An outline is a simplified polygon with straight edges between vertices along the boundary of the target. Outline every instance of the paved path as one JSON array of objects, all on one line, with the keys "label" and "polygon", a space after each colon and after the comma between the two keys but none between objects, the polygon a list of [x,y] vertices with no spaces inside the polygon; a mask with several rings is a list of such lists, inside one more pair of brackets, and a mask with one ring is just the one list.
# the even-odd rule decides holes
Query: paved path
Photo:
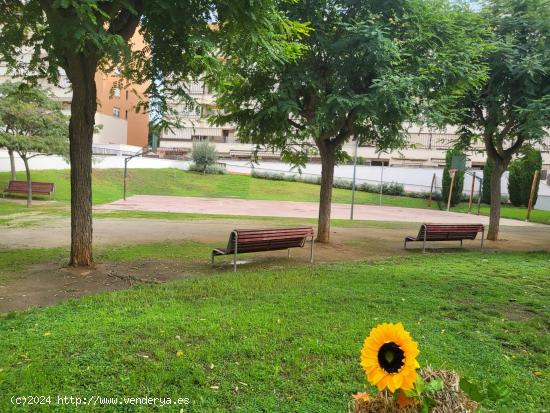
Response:
[{"label": "paved path", "polygon": [[[148,211],[160,212],[234,215],[309,218],[318,218],[318,203],[308,202],[249,200],[229,198],[210,198],[167,196],[136,195],[123,200],[116,201],[110,204],[100,206],[95,209],[104,210]],[[488,217],[429,209],[407,208],[387,206],[365,205],[355,205],[354,218],[358,220],[406,222],[455,223],[480,223],[488,225]],[[348,219],[350,215],[350,204],[332,204],[332,218]],[[517,220],[501,219],[501,226],[529,226],[538,225]]]}]

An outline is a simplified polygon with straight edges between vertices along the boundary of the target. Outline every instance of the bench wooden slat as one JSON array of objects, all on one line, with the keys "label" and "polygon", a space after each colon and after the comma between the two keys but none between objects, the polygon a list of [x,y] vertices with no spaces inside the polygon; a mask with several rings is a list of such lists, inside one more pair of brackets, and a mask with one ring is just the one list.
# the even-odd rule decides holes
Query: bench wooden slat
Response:
[{"label": "bench wooden slat", "polygon": [[483,247],[483,242],[484,226],[481,224],[422,224],[416,237],[408,236],[405,238],[404,245],[406,249],[407,242],[443,241],[460,241],[461,245],[463,240],[472,240],[476,239],[478,233],[482,232],[481,247]]},{"label": "bench wooden slat", "polygon": [[[299,227],[295,228],[278,228],[256,229],[235,230],[231,232],[226,249],[217,248],[212,251],[212,263],[215,256],[242,253],[272,251],[303,247],[307,238],[311,236],[312,240],[311,261],[313,260],[313,238],[314,232],[312,227]],[[234,258],[234,267],[236,271],[236,258]]]},{"label": "bench wooden slat", "polygon": [[[33,194],[50,195],[55,192],[55,183],[39,182],[31,182],[31,189]],[[28,194],[28,183],[25,181],[13,181],[13,180],[8,183],[3,192],[3,195],[10,193],[21,193]]]}]

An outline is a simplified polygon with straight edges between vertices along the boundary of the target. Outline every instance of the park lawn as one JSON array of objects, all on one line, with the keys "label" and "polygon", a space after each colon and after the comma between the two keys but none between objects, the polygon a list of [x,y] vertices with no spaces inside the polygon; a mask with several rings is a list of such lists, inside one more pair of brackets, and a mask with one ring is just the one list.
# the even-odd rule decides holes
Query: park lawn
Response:
[{"label": "park lawn", "polygon": [[[503,218],[514,219],[523,221],[526,219],[527,209],[522,207],[516,207],[512,205],[504,204],[501,207],[501,217]],[[538,210],[531,210],[530,222],[534,222],[550,225],[550,211]],[[450,209],[454,212],[468,212],[468,203],[462,203]],[[490,210],[489,205],[482,204],[480,210],[480,215],[489,216],[489,212]],[[477,214],[477,206],[473,206],[471,210]]]},{"label": "park lawn", "polygon": [[[189,397],[189,412],[232,411],[345,412],[351,394],[363,390],[364,378],[359,365],[359,350],[371,327],[383,321],[402,322],[420,344],[420,363],[453,370],[483,386],[497,380],[512,390],[509,402],[488,406],[498,411],[539,412],[550,405],[548,305],[550,253],[487,253],[467,252],[420,255],[367,262],[266,269],[241,268],[237,274],[221,270],[217,275],[199,276],[161,285],[136,287],[128,290],[94,295],[48,307],[0,315],[0,412],[15,411],[9,400],[11,395],[124,396]],[[55,406],[55,411],[93,411],[82,407]],[[121,249],[112,259],[132,258]],[[52,411],[52,406],[36,406],[31,411]],[[102,411],[120,411],[120,407],[103,406]],[[125,411],[150,411],[127,406]]]},{"label": "park lawn", "polygon": [[[128,174],[128,195],[168,195],[202,197],[229,197],[249,199],[318,202],[319,194],[319,186],[300,182],[276,181],[235,174],[215,175],[203,175],[199,173],[183,171],[178,169],[129,169]],[[34,205],[32,211],[38,213],[68,216],[70,212],[66,207],[70,199],[69,170],[33,170],[33,179],[38,181],[56,182],[56,200],[62,202]],[[123,173],[122,169],[94,169],[93,174],[93,204],[98,205],[115,201],[122,198],[123,190],[122,181]],[[382,205],[418,208],[429,208],[425,199],[402,196],[383,195]],[[1,216],[19,212],[28,213],[22,204],[0,202],[0,225],[6,225],[8,221]],[[524,220],[526,215],[526,209],[503,205],[500,214],[504,218]],[[358,204],[379,204],[379,194],[357,191],[355,199]],[[351,203],[351,190],[333,188],[333,203]],[[531,222],[550,224],[550,211],[532,210]],[[9,173],[0,173],[0,188],[7,184]],[[456,212],[467,212],[467,204],[463,203],[451,209]],[[481,205],[481,215],[489,215],[489,205]],[[437,202],[432,202],[432,208],[437,208]],[[25,179],[21,172],[18,179]],[[46,199],[44,196],[37,199]]]},{"label": "park lawn", "polygon": [[[318,202],[319,194],[319,186],[305,183],[267,180],[238,174],[208,175],[176,169],[128,169],[128,196],[135,195],[167,195],[222,198],[227,197],[250,199]],[[123,169],[93,169],[93,203],[97,205],[112,202],[123,197]],[[56,184],[56,201],[70,201],[70,170],[38,170],[33,172],[33,180],[53,182]],[[391,205],[422,208],[426,206],[426,201],[422,199],[400,196],[391,196],[385,195],[383,201],[385,205]],[[379,204],[379,195],[365,192],[356,192],[356,202],[360,204]],[[334,188],[333,203],[351,203],[351,190]],[[0,187],[6,184],[9,178],[9,173],[0,173]],[[18,179],[24,179],[23,173],[19,173]]]}]

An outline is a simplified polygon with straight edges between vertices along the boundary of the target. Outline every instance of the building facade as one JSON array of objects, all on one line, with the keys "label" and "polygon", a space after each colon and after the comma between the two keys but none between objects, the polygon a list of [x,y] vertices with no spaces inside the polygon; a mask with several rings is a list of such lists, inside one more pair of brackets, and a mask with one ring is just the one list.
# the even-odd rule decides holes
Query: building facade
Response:
[{"label": "building facade", "polygon": [[[130,145],[140,147],[146,146],[148,142],[148,113],[136,113],[136,106],[140,100],[146,101],[145,92],[149,84],[138,85],[123,82],[118,73],[106,74],[98,71],[95,76],[97,95],[97,108],[95,119],[97,130],[94,134],[94,144],[115,145]],[[44,80],[39,80],[39,86],[48,91],[53,98],[63,103],[65,107],[64,112],[69,116],[72,97],[71,84],[64,71],[60,70],[59,82],[56,86]],[[23,77],[16,73],[11,72],[5,62],[0,62],[0,83],[20,81]],[[133,50],[141,50],[145,45],[140,34],[136,32],[131,41]],[[24,64],[30,60],[31,51],[21,53],[20,61]]]}]

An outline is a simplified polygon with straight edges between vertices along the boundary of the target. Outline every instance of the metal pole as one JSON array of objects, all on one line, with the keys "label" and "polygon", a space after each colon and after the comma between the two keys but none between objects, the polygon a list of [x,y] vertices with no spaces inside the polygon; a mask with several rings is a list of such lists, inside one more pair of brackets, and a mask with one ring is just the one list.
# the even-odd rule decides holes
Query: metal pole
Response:
[{"label": "metal pole", "polygon": [[383,186],[383,178],[384,166],[384,162],[382,161],[381,173],[380,184],[380,192],[379,201],[379,205],[382,206],[382,202]]},{"label": "metal pole", "polygon": [[483,186],[483,179],[485,178],[479,178],[479,186],[480,184],[478,196],[477,215],[479,216],[480,214],[480,208],[482,196]]},{"label": "metal pole", "polygon": [[353,220],[354,212],[354,207],[355,191],[356,187],[355,183],[356,179],[357,154],[358,150],[358,138],[356,138],[355,146],[354,159],[353,173],[352,184],[352,196],[351,205],[350,216],[350,220]]},{"label": "metal pole", "polygon": [[127,165],[129,160],[130,159],[126,158],[124,160],[125,165],[124,170],[124,174],[123,193],[123,199],[126,200],[127,182]]},{"label": "metal pole", "polygon": [[429,198],[428,202],[428,206],[431,207],[432,201],[432,197],[434,186],[436,179],[436,175],[434,172],[431,184]]},{"label": "metal pole", "polygon": [[476,174],[475,172],[473,173],[472,182],[470,195],[469,199],[468,212],[469,215],[471,213],[471,209],[472,205],[474,191],[475,187]]}]

